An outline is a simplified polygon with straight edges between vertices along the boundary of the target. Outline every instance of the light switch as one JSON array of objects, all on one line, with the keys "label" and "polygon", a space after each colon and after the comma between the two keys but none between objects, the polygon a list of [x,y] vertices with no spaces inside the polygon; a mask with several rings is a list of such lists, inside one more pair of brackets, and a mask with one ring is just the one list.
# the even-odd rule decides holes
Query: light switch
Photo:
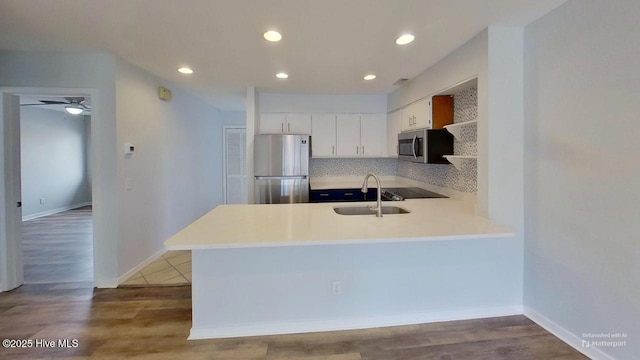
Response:
[{"label": "light switch", "polygon": [[133,187],[133,180],[130,178],[126,178],[125,181],[125,190],[131,190]]}]

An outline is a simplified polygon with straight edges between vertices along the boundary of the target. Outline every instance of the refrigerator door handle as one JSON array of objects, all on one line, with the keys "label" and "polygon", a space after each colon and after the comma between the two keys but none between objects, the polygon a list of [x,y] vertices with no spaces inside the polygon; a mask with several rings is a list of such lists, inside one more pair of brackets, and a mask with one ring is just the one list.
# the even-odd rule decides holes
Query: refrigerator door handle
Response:
[{"label": "refrigerator door handle", "polygon": [[255,179],[258,180],[269,180],[288,179],[306,179],[309,177],[305,175],[306,176],[255,176]]}]

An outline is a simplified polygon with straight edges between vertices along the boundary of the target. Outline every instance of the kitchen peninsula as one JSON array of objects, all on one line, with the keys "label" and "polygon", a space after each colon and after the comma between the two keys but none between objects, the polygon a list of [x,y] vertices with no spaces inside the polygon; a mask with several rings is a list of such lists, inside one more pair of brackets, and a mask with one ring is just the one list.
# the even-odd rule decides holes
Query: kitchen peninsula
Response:
[{"label": "kitchen peninsula", "polygon": [[373,215],[340,216],[332,209],[336,206],[360,206],[374,203],[342,204],[333,203],[256,205],[223,205],[212,210],[165,242],[168,250],[193,250],[193,322],[190,339],[228,337],[363,328],[512,314],[521,312],[521,260],[517,255],[520,250],[511,230],[476,215],[472,203],[454,199],[414,199],[392,203],[411,212],[406,214],[388,215],[378,218]]}]

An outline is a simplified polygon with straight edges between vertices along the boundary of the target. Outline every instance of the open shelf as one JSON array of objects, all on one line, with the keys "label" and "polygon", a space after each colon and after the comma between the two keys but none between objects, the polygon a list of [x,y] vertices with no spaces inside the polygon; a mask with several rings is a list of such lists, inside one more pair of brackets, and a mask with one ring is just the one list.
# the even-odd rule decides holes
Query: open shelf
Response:
[{"label": "open shelf", "polygon": [[472,120],[474,121],[469,121],[458,123],[447,125],[443,127],[448,130],[451,134],[453,134],[455,138],[459,140],[460,138],[460,132],[462,127],[464,126],[473,125],[477,124],[477,120]]},{"label": "open shelf", "polygon": [[476,160],[478,156],[472,156],[452,155],[444,155],[443,157],[445,158],[454,165],[456,169],[461,170],[462,170],[462,165],[463,161]]}]

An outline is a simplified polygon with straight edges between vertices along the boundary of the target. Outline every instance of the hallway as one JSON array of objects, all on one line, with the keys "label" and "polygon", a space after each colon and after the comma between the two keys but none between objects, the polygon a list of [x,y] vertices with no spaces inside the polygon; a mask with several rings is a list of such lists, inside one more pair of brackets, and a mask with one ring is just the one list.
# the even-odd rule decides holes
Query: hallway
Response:
[{"label": "hallway", "polygon": [[22,242],[24,265],[24,284],[72,282],[93,282],[93,232],[92,209],[91,205],[23,222],[23,229]]}]

